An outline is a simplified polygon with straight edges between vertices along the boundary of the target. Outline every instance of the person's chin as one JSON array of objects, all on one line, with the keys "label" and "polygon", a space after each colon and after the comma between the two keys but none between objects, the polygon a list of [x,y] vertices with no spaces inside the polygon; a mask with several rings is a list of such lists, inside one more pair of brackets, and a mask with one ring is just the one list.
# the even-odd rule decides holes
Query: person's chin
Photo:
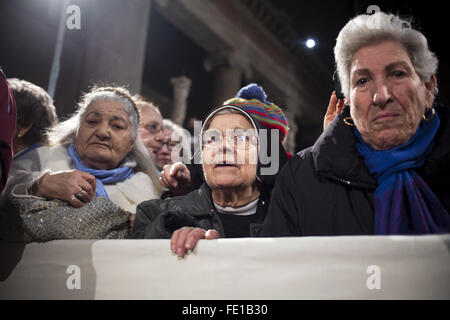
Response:
[{"label": "person's chin", "polygon": [[404,132],[396,128],[390,128],[381,131],[377,134],[375,139],[373,143],[375,147],[373,149],[380,150],[387,150],[392,149],[405,143],[411,138]]},{"label": "person's chin", "polygon": [[102,162],[108,162],[111,160],[112,156],[112,152],[110,149],[99,147],[98,148],[94,147],[93,148],[89,148],[84,154],[84,156],[80,155],[80,158],[85,158],[93,160],[91,161]]},{"label": "person's chin", "polygon": [[216,176],[213,182],[212,183],[216,189],[230,189],[234,188],[239,185],[238,181],[233,177],[224,177]]},{"label": "person's chin", "polygon": [[158,161],[157,160],[156,165],[161,171],[163,167],[168,164],[171,164],[171,161]]},{"label": "person's chin", "polygon": [[108,149],[104,149],[100,148],[96,150],[94,151],[96,152],[90,152],[89,157],[89,158],[94,159],[97,161],[108,161],[111,157],[111,151]]}]

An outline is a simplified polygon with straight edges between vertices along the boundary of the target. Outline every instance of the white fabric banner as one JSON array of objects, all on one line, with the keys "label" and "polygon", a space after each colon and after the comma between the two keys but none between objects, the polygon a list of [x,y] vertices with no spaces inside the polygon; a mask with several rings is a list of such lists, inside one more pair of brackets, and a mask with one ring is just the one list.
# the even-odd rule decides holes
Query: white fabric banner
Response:
[{"label": "white fabric banner", "polygon": [[180,299],[256,300],[299,299],[450,299],[450,235],[434,236],[383,236],[276,238],[260,238],[201,240],[195,251],[183,259],[179,259],[170,252],[168,240],[62,240],[24,245],[0,242],[0,299]]}]

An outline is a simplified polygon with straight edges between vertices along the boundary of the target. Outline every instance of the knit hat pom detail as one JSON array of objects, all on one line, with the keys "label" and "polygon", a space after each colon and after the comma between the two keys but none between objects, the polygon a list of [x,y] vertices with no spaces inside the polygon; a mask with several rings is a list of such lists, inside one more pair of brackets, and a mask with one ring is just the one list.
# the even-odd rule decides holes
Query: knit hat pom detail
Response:
[{"label": "knit hat pom detail", "polygon": [[240,98],[248,100],[256,99],[264,103],[268,103],[266,100],[267,96],[263,89],[255,83],[252,83],[240,89],[236,96],[238,98]]}]

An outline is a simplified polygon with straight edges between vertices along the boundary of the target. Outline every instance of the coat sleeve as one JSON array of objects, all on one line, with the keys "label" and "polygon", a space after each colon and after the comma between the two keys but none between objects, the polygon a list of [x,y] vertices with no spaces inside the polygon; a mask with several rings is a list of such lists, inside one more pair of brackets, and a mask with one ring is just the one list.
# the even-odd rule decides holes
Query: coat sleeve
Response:
[{"label": "coat sleeve", "polygon": [[282,168],[277,178],[272,195],[268,213],[265,219],[261,236],[264,237],[279,237],[300,236],[302,235],[299,222],[299,218],[301,213],[297,207],[295,198],[296,182],[296,173],[293,167],[291,160]]},{"label": "coat sleeve", "polygon": [[195,218],[188,214],[177,211],[171,211],[167,209],[167,202],[163,202],[172,200],[152,200],[141,203],[136,210],[136,216],[132,231],[131,239],[170,239],[174,231],[180,228],[188,226],[195,227],[201,227],[199,222]]},{"label": "coat sleeve", "polygon": [[8,175],[13,158],[13,139],[16,123],[17,114],[15,102],[12,93],[9,88],[6,78],[3,73],[3,72],[0,66],[0,193],[4,188],[8,179]]}]

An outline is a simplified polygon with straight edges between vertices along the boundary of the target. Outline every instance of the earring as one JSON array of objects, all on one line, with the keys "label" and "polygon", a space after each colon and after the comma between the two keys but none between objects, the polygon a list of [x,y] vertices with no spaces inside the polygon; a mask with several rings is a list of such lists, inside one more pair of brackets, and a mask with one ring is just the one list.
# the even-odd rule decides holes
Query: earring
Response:
[{"label": "earring", "polygon": [[20,138],[24,137],[22,136],[24,135],[20,133],[19,132],[17,137]]},{"label": "earring", "polygon": [[427,119],[425,115],[427,112],[426,110],[425,113],[423,116],[422,115],[424,121],[429,121],[434,117],[435,113],[435,112],[434,108],[431,108],[431,116],[428,118]]},{"label": "earring", "polygon": [[343,120],[346,125],[351,126],[355,126],[352,118],[350,117],[345,117]]}]

